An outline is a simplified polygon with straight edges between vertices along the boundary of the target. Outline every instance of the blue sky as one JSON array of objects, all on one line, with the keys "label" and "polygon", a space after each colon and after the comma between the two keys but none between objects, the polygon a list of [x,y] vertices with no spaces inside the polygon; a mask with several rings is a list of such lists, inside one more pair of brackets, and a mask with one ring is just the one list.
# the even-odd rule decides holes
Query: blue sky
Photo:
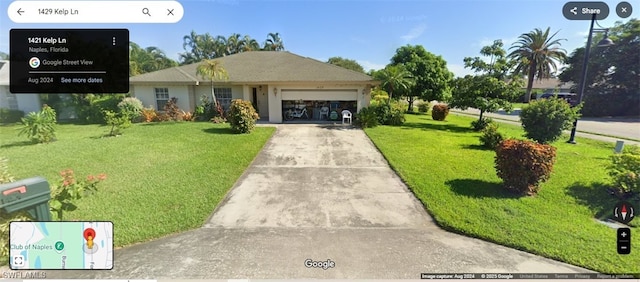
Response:
[{"label": "blue sky", "polygon": [[[262,43],[270,32],[279,32],[287,51],[324,61],[335,55],[356,60],[367,69],[378,69],[387,64],[397,48],[407,44],[424,46],[428,51],[441,56],[447,61],[449,69],[457,75],[470,73],[463,68],[463,57],[477,56],[481,46],[488,45],[495,39],[502,39],[507,47],[521,34],[537,28],[559,30],[558,37],[566,39],[562,45],[569,53],[578,47],[584,46],[589,25],[589,21],[571,21],[564,18],[561,10],[566,1],[550,0],[484,0],[480,1],[440,0],[406,1],[376,0],[319,1],[305,0],[269,0],[253,1],[231,0],[178,0],[184,7],[185,12],[182,20],[174,24],[127,24],[37,25],[15,24],[4,15],[0,20],[0,51],[8,52],[9,29],[14,28],[63,28],[67,27],[84,28],[129,28],[131,40],[144,47],[158,46],[171,57],[177,60],[179,52],[184,52],[182,37],[193,31],[215,35],[246,34]],[[611,27],[616,21],[639,17],[640,2],[626,0],[635,6],[631,18],[621,19],[616,15],[615,8],[619,1],[604,1],[611,7],[608,18],[598,22],[602,27]],[[10,1],[1,0],[0,7],[6,12]]]}]

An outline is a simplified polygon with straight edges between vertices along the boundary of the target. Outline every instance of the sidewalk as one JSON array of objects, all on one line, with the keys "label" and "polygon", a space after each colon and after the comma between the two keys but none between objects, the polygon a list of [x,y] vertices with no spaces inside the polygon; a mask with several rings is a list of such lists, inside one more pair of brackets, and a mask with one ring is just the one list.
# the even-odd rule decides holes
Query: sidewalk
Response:
[{"label": "sidewalk", "polygon": [[[596,140],[614,143],[618,141],[624,141],[625,145],[640,145],[640,142],[632,139],[640,139],[640,136],[636,137],[633,131],[634,128],[640,135],[640,119],[622,119],[590,118],[580,119],[576,136]],[[622,133],[628,133],[630,137],[621,136],[613,137],[601,135],[599,132],[586,132],[580,129],[580,122],[585,123],[590,122],[591,127],[595,129],[607,127],[611,128],[609,121],[618,123],[616,125],[620,123],[626,123],[625,128],[614,132],[622,131]],[[503,113],[486,113],[482,116],[493,118],[492,119],[497,122],[521,126],[518,114],[519,114],[519,109],[515,109],[511,114]],[[456,109],[451,109],[451,113],[459,115],[477,117],[479,114],[479,110],[475,109],[462,110]],[[570,134],[569,130],[564,133]],[[607,132],[602,134],[611,135]],[[632,131],[628,129],[632,127]]]}]

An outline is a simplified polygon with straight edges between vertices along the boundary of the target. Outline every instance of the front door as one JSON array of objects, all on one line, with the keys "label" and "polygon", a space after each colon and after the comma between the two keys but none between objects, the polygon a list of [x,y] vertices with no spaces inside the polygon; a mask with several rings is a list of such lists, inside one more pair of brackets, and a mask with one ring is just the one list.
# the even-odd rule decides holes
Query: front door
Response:
[{"label": "front door", "polygon": [[252,103],[255,110],[259,113],[258,103],[257,96],[257,88],[253,87],[255,88],[252,88]]}]

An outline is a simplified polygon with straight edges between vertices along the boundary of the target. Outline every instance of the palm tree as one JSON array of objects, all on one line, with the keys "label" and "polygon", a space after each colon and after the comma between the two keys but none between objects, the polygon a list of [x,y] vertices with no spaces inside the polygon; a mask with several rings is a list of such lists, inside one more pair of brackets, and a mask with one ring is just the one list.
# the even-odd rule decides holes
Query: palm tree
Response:
[{"label": "palm tree", "polygon": [[244,52],[251,51],[255,51],[260,50],[260,45],[257,40],[251,38],[250,36],[246,35],[245,35],[241,41],[241,51]]},{"label": "palm tree", "polygon": [[283,51],[284,47],[283,42],[279,35],[279,33],[269,33],[263,49],[269,51]]},{"label": "palm tree", "polygon": [[382,70],[375,73],[377,77],[381,82],[381,87],[387,91],[389,95],[389,99],[388,103],[390,104],[391,99],[393,96],[393,92],[396,91],[401,93],[406,91],[411,88],[414,82],[414,79],[409,71],[406,70],[403,66],[399,65],[391,65]]},{"label": "palm tree", "polygon": [[547,28],[545,32],[540,29],[536,29],[528,33],[522,34],[517,42],[515,42],[510,49],[514,50],[507,56],[517,62],[514,73],[526,75],[528,79],[526,95],[525,96],[525,103],[529,103],[533,84],[534,78],[541,80],[544,78],[549,78],[552,72],[556,72],[558,68],[557,64],[566,58],[566,51],[560,48],[560,41],[567,39],[554,39],[557,32],[549,37],[550,28]]},{"label": "palm tree", "polygon": [[228,80],[229,77],[227,72],[219,61],[215,60],[207,59],[200,64],[197,68],[197,74],[211,81],[211,92],[212,98],[214,105],[217,105],[217,101],[215,97],[214,86],[214,80]]},{"label": "palm tree", "polygon": [[228,55],[235,54],[241,52],[242,44],[241,39],[241,35],[236,33],[234,33],[228,37],[226,41],[226,50]]},{"label": "palm tree", "polygon": [[130,74],[131,76],[163,69],[170,67],[177,66],[177,63],[173,60],[167,57],[163,51],[157,47],[152,46],[146,48],[142,48],[137,44],[131,41],[129,49],[130,51]]}]

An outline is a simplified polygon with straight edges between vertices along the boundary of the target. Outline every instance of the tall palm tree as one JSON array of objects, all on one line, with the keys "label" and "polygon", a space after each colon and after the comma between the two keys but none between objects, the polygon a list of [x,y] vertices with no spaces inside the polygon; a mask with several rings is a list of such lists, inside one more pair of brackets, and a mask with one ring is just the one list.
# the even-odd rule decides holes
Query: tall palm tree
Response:
[{"label": "tall palm tree", "polygon": [[283,51],[284,47],[283,42],[279,35],[279,33],[269,33],[263,49],[269,51]]},{"label": "tall palm tree", "polygon": [[566,58],[566,51],[560,47],[561,41],[567,39],[553,39],[558,32],[556,32],[549,37],[550,30],[549,26],[545,32],[537,28],[531,32],[520,35],[519,40],[513,44],[510,50],[514,50],[507,56],[517,62],[514,73],[526,75],[528,79],[527,88],[524,102],[529,103],[530,99],[534,78],[541,80],[544,78],[549,78],[552,72],[555,72],[559,69],[557,64]]},{"label": "tall palm tree", "polygon": [[197,68],[197,74],[201,76],[205,79],[209,79],[211,82],[211,92],[212,98],[214,105],[217,105],[217,101],[215,97],[214,80],[228,80],[229,77],[227,72],[219,61],[215,60],[207,59],[200,64]]},{"label": "tall palm tree", "polygon": [[406,91],[412,87],[414,82],[414,79],[409,71],[408,71],[401,65],[390,65],[384,69],[375,73],[377,77],[375,77],[381,81],[381,87],[387,91],[389,95],[388,103],[390,104],[391,99],[393,96],[393,92],[397,92],[401,93]]}]

